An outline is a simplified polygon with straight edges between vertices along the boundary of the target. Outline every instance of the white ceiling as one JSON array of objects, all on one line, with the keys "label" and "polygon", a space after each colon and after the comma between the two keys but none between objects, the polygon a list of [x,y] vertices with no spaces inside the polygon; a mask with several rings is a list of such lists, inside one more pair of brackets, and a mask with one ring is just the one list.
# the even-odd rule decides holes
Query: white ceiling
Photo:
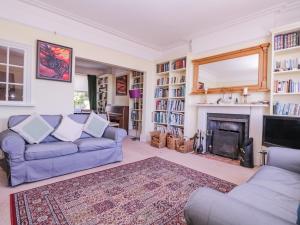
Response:
[{"label": "white ceiling", "polygon": [[265,14],[278,10],[278,5],[288,3],[296,0],[84,0],[21,0],[24,2],[32,4],[92,26],[121,37],[158,50],[163,50],[185,44],[191,39],[216,30],[217,29],[225,28],[237,23],[246,21]]}]

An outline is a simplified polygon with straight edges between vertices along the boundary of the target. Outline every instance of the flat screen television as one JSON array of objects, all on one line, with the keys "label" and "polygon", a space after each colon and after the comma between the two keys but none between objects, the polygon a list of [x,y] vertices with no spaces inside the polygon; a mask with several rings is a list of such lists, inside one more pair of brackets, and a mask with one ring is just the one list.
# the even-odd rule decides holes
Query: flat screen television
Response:
[{"label": "flat screen television", "polygon": [[265,146],[278,146],[291,148],[300,149],[300,118],[294,117],[272,116],[264,116],[263,121],[263,143],[261,143]]}]

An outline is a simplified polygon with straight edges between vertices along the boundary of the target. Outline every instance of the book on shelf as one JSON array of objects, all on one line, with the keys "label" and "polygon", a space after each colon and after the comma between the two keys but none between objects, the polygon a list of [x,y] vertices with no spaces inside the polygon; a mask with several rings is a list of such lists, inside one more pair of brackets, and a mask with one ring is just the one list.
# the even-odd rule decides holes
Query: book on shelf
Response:
[{"label": "book on shelf", "polygon": [[183,128],[179,127],[169,126],[167,130],[167,132],[173,134],[173,135],[182,137],[183,135]]},{"label": "book on shelf", "polygon": [[155,89],[155,98],[168,97],[169,88],[168,90],[168,88],[158,87]]},{"label": "book on shelf", "polygon": [[274,36],[274,50],[278,50],[295,47],[300,45],[300,39],[299,41],[300,35],[300,31],[296,31],[298,32],[293,32],[285,34],[281,34]]},{"label": "book on shelf", "polygon": [[172,69],[175,70],[179,69],[186,68],[186,58],[181,58],[183,59],[179,59],[177,60],[172,63]]},{"label": "book on shelf", "polygon": [[274,72],[281,72],[286,71],[299,70],[300,68],[300,57],[298,58],[292,58],[280,60],[276,60],[274,66]]},{"label": "book on shelf", "polygon": [[157,85],[168,85],[169,83],[169,77],[164,77],[157,79]]},{"label": "book on shelf", "polygon": [[183,75],[179,77],[175,76],[171,77],[170,82],[172,84],[184,83],[185,81],[185,75]]},{"label": "book on shelf", "polygon": [[283,81],[275,80],[274,83],[274,92],[277,93],[300,93],[300,81],[294,81],[291,79],[289,80]]},{"label": "book on shelf", "polygon": [[156,110],[167,110],[168,102],[168,100],[160,99],[162,100],[157,100],[156,103]]},{"label": "book on shelf", "polygon": [[171,89],[171,96],[174,97],[184,97],[185,95],[185,86],[181,86],[181,87]]},{"label": "book on shelf", "polygon": [[159,73],[168,72],[169,70],[169,62],[161,64],[159,64],[157,66],[157,73]]},{"label": "book on shelf", "polygon": [[165,112],[154,112],[154,122],[158,123],[167,124],[167,113]]},{"label": "book on shelf", "polygon": [[171,112],[171,113],[168,114],[168,121],[170,125],[177,125],[182,126],[184,123],[184,115],[182,114],[175,114]]},{"label": "book on shelf", "polygon": [[290,103],[284,103],[276,102],[273,106],[273,114],[278,115],[295,116],[300,116],[300,104]]},{"label": "book on shelf", "polygon": [[185,103],[184,100],[178,100],[172,99],[168,101],[168,111],[184,111],[184,107]]}]

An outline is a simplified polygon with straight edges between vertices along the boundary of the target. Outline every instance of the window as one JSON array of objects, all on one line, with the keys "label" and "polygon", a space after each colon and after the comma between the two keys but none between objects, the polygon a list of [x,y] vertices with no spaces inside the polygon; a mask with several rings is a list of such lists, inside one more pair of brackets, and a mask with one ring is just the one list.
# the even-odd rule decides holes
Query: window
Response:
[{"label": "window", "polygon": [[26,66],[28,62],[25,59],[28,53],[28,49],[26,48],[15,45],[11,45],[10,43],[4,43],[0,41],[0,103],[28,103],[29,95],[26,91],[28,84],[29,79],[25,77],[26,72]]},{"label": "window", "polygon": [[74,94],[74,102],[75,112],[81,112],[85,110],[90,110],[89,98],[88,97],[88,92],[84,91],[75,91]]}]

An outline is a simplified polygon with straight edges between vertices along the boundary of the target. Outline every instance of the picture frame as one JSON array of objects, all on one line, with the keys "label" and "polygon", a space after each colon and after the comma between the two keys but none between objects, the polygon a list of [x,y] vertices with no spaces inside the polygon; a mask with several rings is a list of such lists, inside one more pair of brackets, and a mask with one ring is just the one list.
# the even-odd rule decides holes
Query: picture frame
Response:
[{"label": "picture frame", "polygon": [[72,72],[73,54],[73,50],[72,48],[44,41],[37,40],[37,48],[36,71],[36,78],[39,79],[51,80],[56,81],[67,82],[72,83]]},{"label": "picture frame", "polygon": [[128,84],[127,79],[127,75],[122,75],[124,76],[120,76],[116,77],[116,95],[119,96],[126,96],[127,94],[127,82]]}]

